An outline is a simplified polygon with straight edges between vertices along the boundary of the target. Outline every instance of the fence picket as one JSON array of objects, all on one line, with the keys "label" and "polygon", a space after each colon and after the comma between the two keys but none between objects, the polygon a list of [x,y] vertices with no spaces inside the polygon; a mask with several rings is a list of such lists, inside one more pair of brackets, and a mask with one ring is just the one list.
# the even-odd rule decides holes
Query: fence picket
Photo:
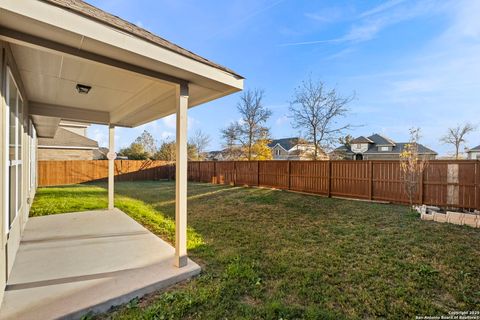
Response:
[{"label": "fence picket", "polygon": [[[398,203],[408,203],[408,198],[403,190],[403,182],[401,178],[399,161],[374,161],[202,161],[188,162],[188,180],[221,184],[232,184],[268,187],[334,196],[387,201]],[[473,160],[452,161],[448,160],[436,160],[430,162],[419,182],[419,189],[416,198],[421,203],[440,206],[455,206],[459,208],[480,210],[480,162]],[[98,180],[106,180],[108,173],[108,160],[95,160],[91,161],[77,160],[75,161],[38,161],[38,186],[49,186],[81,183]],[[170,179],[174,178],[174,164],[170,162],[145,160],[115,160],[115,181],[128,181]],[[458,176],[454,182],[449,181],[448,165],[453,165]]]}]

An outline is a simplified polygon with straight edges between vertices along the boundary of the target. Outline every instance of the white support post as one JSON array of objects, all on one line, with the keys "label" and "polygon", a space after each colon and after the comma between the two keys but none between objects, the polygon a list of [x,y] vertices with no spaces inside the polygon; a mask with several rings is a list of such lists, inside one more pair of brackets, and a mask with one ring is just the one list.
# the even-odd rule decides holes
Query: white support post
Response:
[{"label": "white support post", "polygon": [[114,209],[114,170],[115,162],[114,164],[115,159],[114,138],[115,126],[113,125],[109,125],[109,151],[107,156],[108,160],[108,209],[110,210]]},{"label": "white support post", "polygon": [[176,227],[175,256],[175,265],[180,268],[187,265],[187,179],[187,168],[188,164],[187,151],[187,116],[189,92],[188,91],[188,85],[180,85],[178,94],[177,95],[176,118],[176,179],[176,197],[175,220]]}]

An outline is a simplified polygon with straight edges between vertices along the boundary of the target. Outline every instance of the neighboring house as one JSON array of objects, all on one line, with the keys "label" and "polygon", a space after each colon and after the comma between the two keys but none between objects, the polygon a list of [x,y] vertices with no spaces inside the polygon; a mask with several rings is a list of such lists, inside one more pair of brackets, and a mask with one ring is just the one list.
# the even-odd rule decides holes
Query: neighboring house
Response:
[{"label": "neighboring house", "polygon": [[206,160],[215,161],[220,161],[225,160],[224,157],[224,150],[218,150],[216,151],[211,151],[207,153]]},{"label": "neighboring house", "polygon": [[[354,139],[350,142],[350,146],[341,146],[335,149],[333,153],[337,159],[339,158],[347,160],[398,160],[401,153],[407,143],[398,143],[388,138],[378,134],[374,134],[368,137],[360,136]],[[436,152],[418,143],[418,151],[419,155],[425,157],[426,159],[433,160],[437,156]]]},{"label": "neighboring house", "polygon": [[240,147],[239,147],[232,150],[225,149],[221,150],[213,151],[208,152],[206,156],[206,160],[215,161],[233,161],[242,158],[242,153],[240,149]]},{"label": "neighboring house", "polygon": [[470,149],[467,151],[468,159],[476,160],[480,160],[480,145],[479,145],[475,147]]},{"label": "neighboring house", "polygon": [[[104,147],[99,147],[98,149],[94,149],[93,152],[93,160],[107,160],[107,154],[109,150],[108,148]],[[125,157],[117,155],[116,159],[119,160],[128,160],[128,157]]]},{"label": "neighboring house", "polygon": [[67,122],[61,121],[53,138],[38,138],[38,150],[37,152],[38,160],[86,160],[103,159],[105,158],[99,148],[97,141],[90,139],[86,137],[86,130],[89,125],[75,122]]},{"label": "neighboring house", "polygon": [[[268,145],[272,152],[272,156],[274,160],[312,160],[314,156],[315,146],[311,143],[309,143],[302,139],[297,137],[288,138],[278,139],[272,140]],[[328,156],[322,149],[318,148],[318,160],[328,160]]]}]

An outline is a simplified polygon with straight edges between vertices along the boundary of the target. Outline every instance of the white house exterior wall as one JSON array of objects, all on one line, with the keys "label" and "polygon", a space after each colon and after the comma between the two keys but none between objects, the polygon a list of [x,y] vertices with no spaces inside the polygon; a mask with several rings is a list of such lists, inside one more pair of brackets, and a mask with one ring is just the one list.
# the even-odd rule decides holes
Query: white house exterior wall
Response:
[{"label": "white house exterior wall", "polygon": [[[1,178],[0,189],[1,230],[0,267],[0,301],[3,296],[3,290],[12,267],[17,250],[19,246],[21,235],[29,214],[30,207],[36,190],[36,162],[35,164],[36,151],[34,147],[36,139],[34,130],[29,120],[28,101],[14,60],[9,47],[7,43],[0,41],[0,105],[1,109],[0,122],[1,141],[0,180]],[[9,192],[10,188],[9,177],[9,147],[8,142],[9,130],[8,123],[10,115],[9,112],[9,104],[6,99],[7,79],[8,72],[11,72],[17,88],[23,100],[23,111],[22,118],[18,120],[21,129],[19,137],[19,151],[21,154],[21,173],[16,183],[21,183],[21,187],[17,193],[19,208],[17,213],[11,224],[9,222]]]},{"label": "white house exterior wall", "polygon": [[480,151],[471,151],[467,154],[469,154],[469,159],[476,160],[480,160]]},{"label": "white house exterior wall", "polygon": [[364,143],[360,144],[352,144],[351,147],[352,152],[357,153],[363,153],[367,151],[368,150],[369,144],[367,143]]},{"label": "white house exterior wall", "polygon": [[289,152],[282,147],[278,144],[272,148],[272,156],[274,160],[288,160],[289,158]]}]

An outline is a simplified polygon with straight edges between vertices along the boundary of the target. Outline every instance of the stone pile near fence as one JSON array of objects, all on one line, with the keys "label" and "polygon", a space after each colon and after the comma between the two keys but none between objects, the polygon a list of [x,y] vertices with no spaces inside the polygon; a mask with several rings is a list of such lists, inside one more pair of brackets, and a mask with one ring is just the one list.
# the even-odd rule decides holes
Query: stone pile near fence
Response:
[{"label": "stone pile near fence", "polygon": [[428,220],[443,223],[449,223],[459,225],[465,225],[476,228],[480,228],[480,211],[476,210],[473,212],[460,212],[450,211],[442,212],[440,208],[433,206],[429,206],[423,205],[421,206],[414,206],[415,210],[419,212],[422,220]]}]

